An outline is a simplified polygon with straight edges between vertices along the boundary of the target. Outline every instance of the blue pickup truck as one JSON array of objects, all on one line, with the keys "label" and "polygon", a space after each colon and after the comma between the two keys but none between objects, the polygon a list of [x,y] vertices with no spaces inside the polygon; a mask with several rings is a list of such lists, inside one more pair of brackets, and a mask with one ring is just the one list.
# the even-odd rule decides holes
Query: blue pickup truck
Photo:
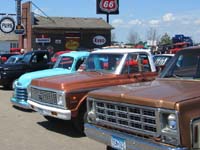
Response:
[{"label": "blue pickup truck", "polygon": [[52,76],[59,75],[67,74],[75,72],[87,57],[89,54],[89,52],[84,52],[72,51],[74,52],[67,53],[60,55],[53,68],[34,72],[26,73],[22,75],[13,83],[14,93],[10,100],[13,105],[24,109],[30,109],[28,104],[27,101],[27,96],[28,98],[27,92],[27,88],[30,83],[31,83],[32,79],[33,79]]}]

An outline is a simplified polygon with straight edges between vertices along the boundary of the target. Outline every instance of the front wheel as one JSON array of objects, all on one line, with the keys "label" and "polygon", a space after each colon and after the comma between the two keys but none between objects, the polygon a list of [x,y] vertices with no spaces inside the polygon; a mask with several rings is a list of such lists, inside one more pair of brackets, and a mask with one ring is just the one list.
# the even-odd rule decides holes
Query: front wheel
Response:
[{"label": "front wheel", "polygon": [[3,84],[3,88],[6,90],[13,90],[12,81],[11,83]]},{"label": "front wheel", "polygon": [[75,127],[80,134],[85,135],[84,130],[84,124],[87,120],[87,112],[86,111],[82,111],[78,116],[78,117],[73,119],[73,123]]},{"label": "front wheel", "polygon": [[106,150],[118,150],[116,149],[115,149],[110,146],[106,146]]}]

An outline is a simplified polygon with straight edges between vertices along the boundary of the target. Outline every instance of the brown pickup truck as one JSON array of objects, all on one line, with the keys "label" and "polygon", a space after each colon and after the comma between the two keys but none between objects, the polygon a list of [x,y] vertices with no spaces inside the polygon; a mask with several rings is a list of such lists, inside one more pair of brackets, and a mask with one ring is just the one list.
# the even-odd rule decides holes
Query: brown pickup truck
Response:
[{"label": "brown pickup truck", "polygon": [[87,104],[87,113],[88,111],[87,123],[85,123],[85,132],[88,137],[107,145],[107,149],[134,150],[195,150],[200,149],[200,94],[199,90],[200,86],[200,47],[194,47],[179,51],[156,80],[149,82],[124,85],[115,86],[97,90],[88,93]]},{"label": "brown pickup truck", "polygon": [[32,109],[37,111],[49,120],[55,119],[56,118],[66,120],[73,120],[73,122],[79,131],[83,131],[84,118],[86,110],[86,102],[87,92],[109,86],[124,84],[136,82],[142,82],[151,80],[155,79],[157,74],[155,68],[152,57],[148,50],[142,49],[100,49],[102,50],[93,51],[89,56],[86,61],[85,66],[85,70],[82,72],[78,72],[73,74],[63,75],[51,77],[36,79],[32,80],[31,84],[28,90],[28,102]]}]

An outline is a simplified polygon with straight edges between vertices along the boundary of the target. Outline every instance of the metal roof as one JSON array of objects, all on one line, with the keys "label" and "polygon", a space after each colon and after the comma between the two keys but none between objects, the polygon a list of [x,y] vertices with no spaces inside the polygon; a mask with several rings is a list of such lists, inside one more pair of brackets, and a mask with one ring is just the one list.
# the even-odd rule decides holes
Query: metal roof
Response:
[{"label": "metal roof", "polygon": [[131,48],[107,48],[105,49],[98,49],[92,52],[93,53],[114,53],[112,54],[117,53],[121,53],[122,54],[127,53],[131,53],[136,52],[134,53],[144,52],[149,54],[150,56],[151,54],[149,49],[145,49]]},{"label": "metal roof", "polygon": [[113,27],[101,18],[82,18],[64,17],[35,17],[34,22],[33,28],[53,29],[105,29],[109,30],[113,29]]}]

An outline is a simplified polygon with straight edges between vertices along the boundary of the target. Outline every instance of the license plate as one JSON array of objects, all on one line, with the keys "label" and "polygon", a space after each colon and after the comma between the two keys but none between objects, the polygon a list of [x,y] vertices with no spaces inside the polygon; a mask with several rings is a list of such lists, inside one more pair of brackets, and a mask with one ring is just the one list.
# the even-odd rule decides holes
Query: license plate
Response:
[{"label": "license plate", "polygon": [[124,139],[114,136],[112,136],[111,139],[111,147],[119,150],[126,150],[126,143]]}]

